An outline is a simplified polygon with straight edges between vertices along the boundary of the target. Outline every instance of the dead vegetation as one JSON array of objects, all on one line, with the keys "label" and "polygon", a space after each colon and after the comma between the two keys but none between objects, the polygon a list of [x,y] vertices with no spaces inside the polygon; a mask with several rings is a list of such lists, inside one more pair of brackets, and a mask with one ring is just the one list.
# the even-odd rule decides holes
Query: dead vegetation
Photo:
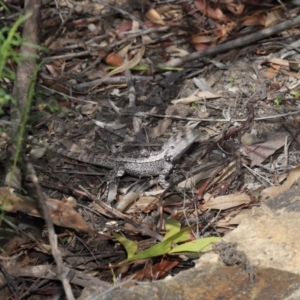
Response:
[{"label": "dead vegetation", "polygon": [[[33,103],[26,104],[31,82],[21,85],[23,78],[32,80],[35,70],[24,67],[24,60],[18,65],[8,61],[9,69],[19,72],[15,82],[0,76],[2,88],[8,93],[16,86],[20,89],[13,94],[18,106],[3,105],[1,119],[1,170],[17,154],[20,177],[3,176],[0,198],[5,215],[2,222],[3,238],[7,229],[13,227],[18,233],[2,242],[2,269],[6,275],[1,280],[3,297],[11,296],[17,299],[64,295],[59,282],[52,279],[61,279],[68,299],[79,296],[81,289],[93,283],[107,289],[110,282],[132,284],[137,280],[156,280],[192,266],[193,259],[210,249],[211,245],[239,224],[247,212],[266,198],[275,196],[288,189],[299,178],[299,48],[299,8],[295,1],[210,1],[84,1],[46,1],[41,8],[41,19],[30,17],[23,25],[23,38],[29,25],[35,38],[29,48],[40,38],[39,56],[35,64],[41,63],[34,90]],[[165,187],[156,177],[131,176],[61,156],[48,148],[59,141],[69,152],[118,157],[147,157],[149,151],[159,151],[169,138],[185,127],[193,128],[199,137],[176,163],[166,178],[168,183]],[[5,1],[9,11],[1,10],[1,19],[8,28],[15,20],[15,14],[25,13],[12,1]],[[10,144],[19,136],[23,136],[22,151],[18,154]],[[38,1],[25,1],[25,10],[37,13]],[[24,125],[21,120],[27,109],[29,117],[26,134],[17,125]],[[22,47],[14,51],[28,51]]]}]

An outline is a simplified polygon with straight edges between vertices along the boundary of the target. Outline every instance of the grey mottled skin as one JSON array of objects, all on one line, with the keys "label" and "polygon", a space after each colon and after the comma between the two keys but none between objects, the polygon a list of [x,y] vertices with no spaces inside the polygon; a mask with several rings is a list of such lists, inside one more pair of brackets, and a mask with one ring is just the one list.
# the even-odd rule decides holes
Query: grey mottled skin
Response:
[{"label": "grey mottled skin", "polygon": [[83,162],[108,168],[115,169],[123,168],[126,173],[138,177],[146,177],[160,175],[167,175],[173,167],[175,161],[179,159],[197,138],[197,133],[191,129],[188,128],[172,136],[163,146],[161,151],[157,152],[151,152],[146,156],[133,155],[132,157],[126,157],[89,153],[85,152],[81,153],[72,152],[61,146],[59,142],[48,147],[53,151],[70,158]]}]

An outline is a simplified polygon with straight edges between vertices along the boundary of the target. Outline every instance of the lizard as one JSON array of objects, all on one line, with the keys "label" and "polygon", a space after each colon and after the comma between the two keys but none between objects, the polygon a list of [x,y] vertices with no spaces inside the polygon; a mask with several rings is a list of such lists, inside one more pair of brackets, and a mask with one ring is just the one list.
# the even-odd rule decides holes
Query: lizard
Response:
[{"label": "lizard", "polygon": [[73,152],[60,145],[60,141],[49,146],[49,149],[61,155],[79,161],[112,169],[121,169],[122,175],[125,173],[137,177],[148,177],[160,175],[168,175],[171,171],[175,163],[195,141],[198,137],[197,132],[189,128],[183,129],[185,130],[180,131],[170,138],[162,147],[161,151],[151,151],[147,156],[135,155],[125,157],[121,156],[109,155],[102,154],[88,153],[85,151]]}]

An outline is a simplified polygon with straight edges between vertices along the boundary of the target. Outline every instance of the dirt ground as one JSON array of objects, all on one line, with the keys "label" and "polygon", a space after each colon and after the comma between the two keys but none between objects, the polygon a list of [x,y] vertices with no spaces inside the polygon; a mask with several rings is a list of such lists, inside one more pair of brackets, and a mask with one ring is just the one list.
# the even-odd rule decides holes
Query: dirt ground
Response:
[{"label": "dirt ground", "polygon": [[[221,237],[236,227],[242,220],[240,216],[264,199],[273,196],[266,188],[275,185],[281,186],[291,170],[297,168],[299,161],[299,54],[298,45],[299,7],[293,2],[266,1],[262,5],[257,1],[182,1],[120,1],[84,1],[47,1],[42,7],[41,35],[39,57],[37,62],[41,62],[29,115],[25,154],[34,167],[55,227],[60,251],[65,265],[79,273],[88,281],[94,278],[108,282],[121,279],[152,280],[190,268],[202,249],[190,251],[189,244],[181,256],[151,248],[162,244],[170,229],[166,224],[171,217],[184,233],[187,227],[190,233],[179,244],[196,239]],[[10,198],[13,208],[5,214],[6,223],[3,227],[3,238],[12,222],[20,234],[11,236],[1,244],[5,254],[11,256],[19,255],[14,265],[16,282],[20,287],[23,276],[40,277],[33,272],[32,266],[51,265],[53,260],[49,252],[48,232],[34,203],[23,198],[35,193],[31,182],[24,176],[24,188]],[[71,152],[118,157],[147,157],[149,151],[160,151],[167,140],[185,127],[191,128],[197,132],[198,138],[176,163],[172,171],[166,178],[168,185],[164,187],[155,177],[145,178],[125,175],[117,176],[116,171],[62,156],[50,149],[53,144],[58,142]],[[136,253],[149,248],[155,251],[121,266],[117,264],[131,257],[127,249],[137,246]],[[6,2],[12,12],[0,12],[3,22],[9,27],[18,9],[13,1]],[[0,120],[4,133],[11,127],[9,106],[5,105]],[[53,292],[59,285],[45,275],[49,282],[49,294]],[[7,92],[13,90],[13,83],[0,78]],[[2,171],[9,154],[1,148]],[[7,190],[3,174],[1,192],[3,200]],[[39,284],[31,290],[32,295],[41,293]],[[77,292],[86,285],[76,282]],[[29,273],[16,272],[27,267]]]}]

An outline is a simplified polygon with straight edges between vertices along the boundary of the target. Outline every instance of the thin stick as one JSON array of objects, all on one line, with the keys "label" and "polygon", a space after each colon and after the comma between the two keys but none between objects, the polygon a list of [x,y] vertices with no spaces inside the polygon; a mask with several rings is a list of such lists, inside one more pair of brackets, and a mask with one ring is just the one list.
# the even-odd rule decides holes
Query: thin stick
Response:
[{"label": "thin stick", "polygon": [[283,31],[291,28],[300,24],[300,15],[293,19],[288,20],[273,26],[274,27],[264,29],[258,32],[255,32],[246,36],[238,38],[232,41],[227,42],[223,44],[218,45],[218,46],[201,51],[194,52],[183,57],[173,59],[165,63],[159,64],[160,67],[174,67],[183,65],[185,63],[195,60],[200,60],[206,57],[215,55],[232,50],[237,48],[244,47],[258,41],[276,34]]},{"label": "thin stick", "polygon": [[[131,113],[127,112],[129,113],[121,113],[121,115],[125,115],[146,116],[151,116],[161,118],[169,118],[182,120],[193,121],[217,122],[233,122],[231,123],[238,122],[243,122],[247,120],[245,119],[226,119],[206,118],[201,118],[185,117],[170,115],[163,115],[144,112],[142,113]],[[288,113],[275,115],[263,117],[259,117],[253,119],[256,121],[261,120],[275,119],[279,118],[293,115],[300,114],[300,110],[298,111]]]}]

